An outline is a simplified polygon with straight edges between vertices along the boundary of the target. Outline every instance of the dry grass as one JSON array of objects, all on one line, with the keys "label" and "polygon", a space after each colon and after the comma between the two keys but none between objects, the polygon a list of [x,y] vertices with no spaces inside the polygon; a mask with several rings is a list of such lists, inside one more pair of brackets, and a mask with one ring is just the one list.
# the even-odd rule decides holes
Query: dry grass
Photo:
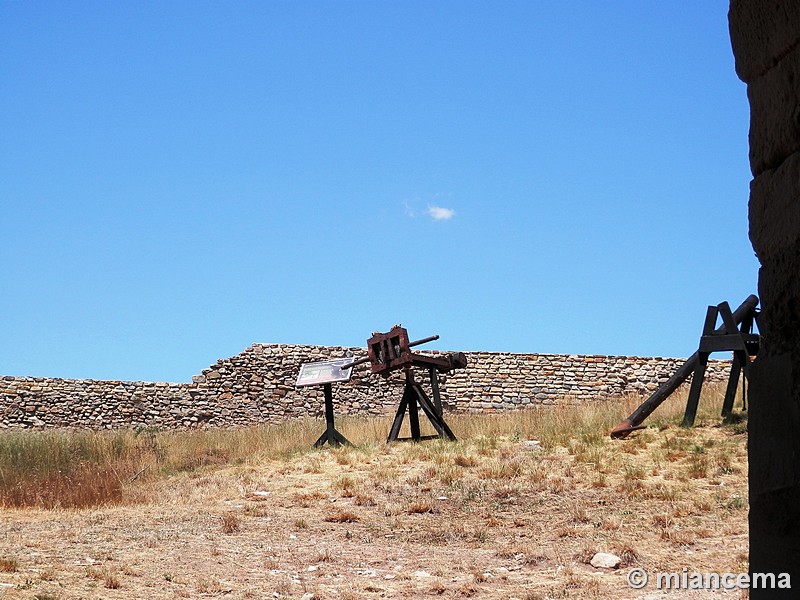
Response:
[{"label": "dry grass", "polygon": [[323,520],[327,522],[338,523],[354,523],[359,521],[360,519],[357,515],[349,511],[343,510],[330,514]]},{"label": "dry grass", "polygon": [[19,563],[16,559],[12,558],[2,557],[0,560],[0,572],[4,572],[9,573],[17,571],[19,567]]},{"label": "dry grass", "polygon": [[131,484],[144,483],[182,472],[196,472],[232,464],[242,465],[290,455],[308,448],[318,434],[318,422],[311,420],[301,420],[278,426],[267,426],[233,430],[216,429],[178,432],[143,429],[102,432],[60,430],[56,431],[11,431],[0,434],[0,506],[12,507],[37,506],[44,508],[82,508],[114,504],[127,504],[145,501]]},{"label": "dry grass", "polygon": [[[324,425],[314,421],[259,428],[188,432],[25,432],[0,435],[0,499],[15,510],[1,512],[5,537],[0,540],[0,571],[21,597],[169,598],[225,595],[230,598],[288,597],[350,598],[439,596],[451,598],[635,598],[621,575],[633,565],[652,571],[678,571],[685,566],[707,571],[746,572],[746,438],[743,421],[722,426],[715,414],[721,398],[703,398],[698,428],[686,430],[677,426],[684,400],[677,398],[662,406],[649,420],[651,427],[625,440],[611,440],[607,433],[638,404],[639,398],[586,406],[567,405],[490,416],[447,416],[460,441],[386,445],[389,419],[337,419],[337,427],[359,447],[310,449]],[[116,484],[108,495],[80,492],[69,501],[59,496],[70,482],[87,486],[92,472]],[[614,552],[624,561],[620,572],[598,572],[588,564],[596,551]],[[60,480],[59,493],[33,487]],[[47,507],[79,506],[67,511]]]},{"label": "dry grass", "polygon": [[239,532],[241,528],[241,520],[237,514],[233,513],[227,513],[221,517],[221,528],[222,532],[229,535],[235,533]]}]

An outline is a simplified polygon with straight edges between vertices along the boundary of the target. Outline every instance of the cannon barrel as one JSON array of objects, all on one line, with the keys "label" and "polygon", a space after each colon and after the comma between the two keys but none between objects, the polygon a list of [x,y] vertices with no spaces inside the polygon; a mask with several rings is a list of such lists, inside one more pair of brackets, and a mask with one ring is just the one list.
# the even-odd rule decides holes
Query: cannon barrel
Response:
[{"label": "cannon barrel", "polygon": [[[683,383],[694,371],[699,358],[699,349],[661,386],[626,419],[620,422],[611,432],[611,438],[619,438],[627,436],[630,432],[642,428],[641,423]],[[733,313],[734,322],[737,326],[751,313],[755,310],[759,302],[758,296],[750,295]],[[716,329],[715,333],[720,334],[726,332],[723,325]]]},{"label": "cannon barrel", "polygon": [[409,347],[412,347],[427,343],[433,341],[438,340],[440,336],[438,335],[434,335],[414,341],[409,343]]},{"label": "cannon barrel", "polygon": [[[434,335],[411,342],[409,342],[408,346],[409,348],[424,344],[433,341],[438,340],[440,336],[438,335]],[[345,370],[353,367],[358,365],[366,363],[370,361],[369,357],[367,356],[341,366],[340,369]]]}]

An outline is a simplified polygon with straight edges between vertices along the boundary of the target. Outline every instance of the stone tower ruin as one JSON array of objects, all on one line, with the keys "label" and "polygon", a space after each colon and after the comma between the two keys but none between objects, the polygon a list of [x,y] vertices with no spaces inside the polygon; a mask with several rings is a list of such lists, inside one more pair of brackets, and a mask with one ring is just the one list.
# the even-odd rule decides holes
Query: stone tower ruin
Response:
[{"label": "stone tower ruin", "polygon": [[751,371],[749,426],[750,572],[791,573],[792,590],[751,590],[750,598],[797,598],[800,585],[800,3],[796,0],[731,0],[729,14],[730,33],[738,76],[746,83],[751,112],[749,157],[752,174],[749,205],[750,238],[761,265],[759,272],[759,295],[763,306],[759,328],[762,335],[761,349]]}]

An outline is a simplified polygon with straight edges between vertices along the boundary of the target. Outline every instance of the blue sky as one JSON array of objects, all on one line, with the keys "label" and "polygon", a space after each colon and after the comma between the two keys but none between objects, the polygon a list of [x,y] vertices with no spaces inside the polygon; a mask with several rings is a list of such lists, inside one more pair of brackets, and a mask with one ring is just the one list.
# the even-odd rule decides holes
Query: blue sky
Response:
[{"label": "blue sky", "polygon": [[728,300],[734,307],[757,288],[757,263],[747,237],[748,111],[745,86],[735,77],[725,2],[347,1],[0,2],[0,270],[0,375],[187,381],[217,359],[238,353],[253,342],[363,346],[371,333],[401,322],[414,338],[440,334],[432,349],[688,357],[696,348],[707,304]]}]

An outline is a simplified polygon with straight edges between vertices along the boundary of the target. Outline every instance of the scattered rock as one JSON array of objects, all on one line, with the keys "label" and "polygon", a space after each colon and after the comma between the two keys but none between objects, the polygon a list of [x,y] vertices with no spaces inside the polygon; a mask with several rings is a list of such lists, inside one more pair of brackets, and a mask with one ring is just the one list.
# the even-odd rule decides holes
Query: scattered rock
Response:
[{"label": "scattered rock", "polygon": [[621,562],[621,558],[613,554],[602,552],[598,552],[593,557],[590,562],[593,567],[598,568],[614,569],[618,568]]},{"label": "scattered rock", "polygon": [[420,578],[424,578],[431,577],[430,573],[427,572],[423,570],[418,570],[413,573],[414,576]]}]

